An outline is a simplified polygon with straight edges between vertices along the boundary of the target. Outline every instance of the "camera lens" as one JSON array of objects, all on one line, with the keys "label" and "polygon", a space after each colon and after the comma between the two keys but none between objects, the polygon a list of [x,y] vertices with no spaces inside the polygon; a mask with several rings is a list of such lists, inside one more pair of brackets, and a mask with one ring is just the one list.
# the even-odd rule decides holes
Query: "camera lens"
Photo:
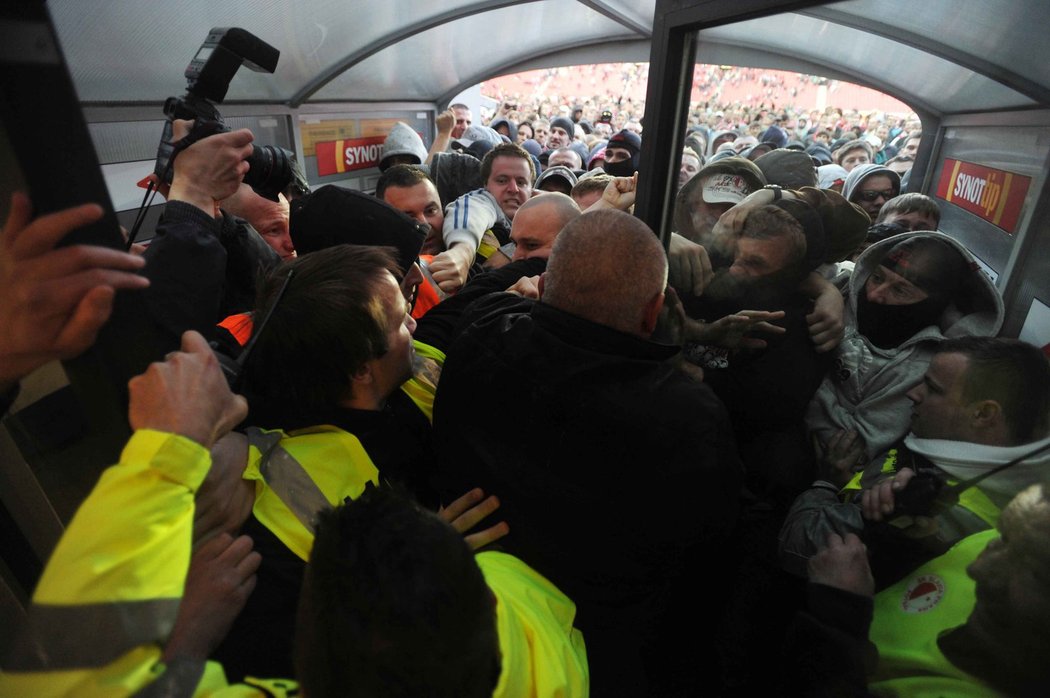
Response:
[{"label": "camera lens", "polygon": [[289,184],[293,176],[293,171],[288,151],[272,146],[254,146],[251,155],[247,158],[250,168],[244,179],[259,195],[274,201],[278,200],[278,196]]}]

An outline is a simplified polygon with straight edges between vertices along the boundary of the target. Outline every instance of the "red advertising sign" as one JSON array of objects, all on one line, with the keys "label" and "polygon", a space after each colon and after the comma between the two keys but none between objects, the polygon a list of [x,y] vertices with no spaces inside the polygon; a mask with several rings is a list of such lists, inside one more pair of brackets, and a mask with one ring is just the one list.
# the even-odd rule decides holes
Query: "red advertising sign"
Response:
[{"label": "red advertising sign", "polygon": [[937,189],[937,196],[978,216],[1011,234],[1015,232],[1021,209],[1031,181],[1028,177],[959,160],[945,159]]},{"label": "red advertising sign", "polygon": [[319,176],[323,176],[363,169],[377,167],[382,157],[385,136],[375,136],[373,137],[357,138],[323,142],[316,143],[317,167]]}]

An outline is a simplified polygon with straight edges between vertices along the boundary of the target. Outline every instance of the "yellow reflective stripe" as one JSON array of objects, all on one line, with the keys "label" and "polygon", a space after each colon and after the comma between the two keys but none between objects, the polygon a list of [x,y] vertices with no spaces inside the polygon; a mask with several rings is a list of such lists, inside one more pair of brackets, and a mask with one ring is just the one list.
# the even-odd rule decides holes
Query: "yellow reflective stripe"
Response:
[{"label": "yellow reflective stripe", "polygon": [[279,444],[283,435],[279,432],[265,433],[256,428],[249,428],[248,433],[249,444],[257,447],[263,455],[258,467],[269,488],[277,494],[288,508],[304,526],[312,530],[316,522],[318,513],[329,506],[329,502],[299,462]]},{"label": "yellow reflective stripe", "polygon": [[[280,445],[283,434],[279,432],[264,432],[257,428],[251,428],[246,431],[250,447],[254,447],[262,454],[256,468],[266,486],[262,492],[258,491],[253,511],[259,519],[302,559],[307,560],[312,546],[313,531],[318,513],[331,505],[299,462]],[[288,519],[288,512],[301,524],[295,527]]]},{"label": "yellow reflective stripe", "polygon": [[485,261],[497,250],[501,247],[496,235],[490,229],[483,234],[477,252],[477,256]]},{"label": "yellow reflective stripe", "polygon": [[[308,560],[313,541],[314,523],[319,512],[360,495],[368,481],[378,485],[378,472],[356,437],[336,427],[322,426],[285,435],[278,431],[266,432],[256,429],[249,429],[249,462],[243,478],[256,481],[256,497],[253,509],[254,516],[281,540],[291,551],[304,560]],[[301,463],[309,464],[308,472]]]},{"label": "yellow reflective stripe", "polygon": [[105,666],[136,646],[163,641],[170,632],[178,609],[179,598],[62,606],[33,603],[28,610],[26,623],[4,664],[5,671],[22,671],[63,670]]},{"label": "yellow reflective stripe", "polygon": [[992,528],[996,528],[1000,513],[1000,510],[982,491],[975,487],[971,488],[962,492],[959,497],[959,504],[963,507],[971,512],[986,523]]},{"label": "yellow reflective stripe", "polygon": [[[268,696],[272,696],[276,698],[299,696],[300,692],[297,682],[289,679],[260,679],[253,677],[245,677],[244,682],[247,686],[261,690]],[[222,698],[226,698],[226,693],[223,693]]]},{"label": "yellow reflective stripe", "polygon": [[413,377],[401,385],[401,389],[416,405],[424,414],[432,423],[434,399],[441,371],[445,358],[445,353],[436,348],[421,342],[413,340],[416,356],[413,371]]},{"label": "yellow reflective stripe", "polygon": [[[844,501],[850,501],[862,488],[862,480],[867,469],[856,472],[851,479],[839,492],[840,498]],[[896,471],[897,459],[898,453],[897,449],[890,449],[881,467],[880,473],[885,474],[889,474]]]}]

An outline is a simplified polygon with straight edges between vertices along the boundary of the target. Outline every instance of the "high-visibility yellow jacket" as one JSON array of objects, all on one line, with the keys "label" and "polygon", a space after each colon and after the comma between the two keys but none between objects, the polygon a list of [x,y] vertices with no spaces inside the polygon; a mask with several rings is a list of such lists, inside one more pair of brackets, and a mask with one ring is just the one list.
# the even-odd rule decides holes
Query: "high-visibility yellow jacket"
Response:
[{"label": "high-visibility yellow jacket", "polygon": [[118,464],[108,469],[77,512],[50,559],[33,596],[28,619],[0,676],[0,696],[115,696],[135,694],[226,696],[284,695],[296,686],[291,681],[257,682],[264,690],[248,685],[228,686],[219,664],[182,660],[166,666],[161,660],[162,647],[173,627],[190,561],[195,493],[211,466],[210,452],[192,441],[172,434],[140,429],[129,441]]},{"label": "high-visibility yellow jacket", "polygon": [[502,659],[501,674],[494,694],[495,698],[553,697],[564,698],[589,695],[589,673],[584,640],[581,632],[573,627],[576,605],[552,583],[516,557],[500,552],[481,552],[475,557],[488,585],[497,599],[497,619]]},{"label": "high-visibility yellow jacket", "polygon": [[940,651],[937,640],[940,633],[964,623],[973,610],[975,599],[975,581],[966,574],[966,568],[998,534],[996,530],[987,530],[964,538],[943,555],[921,566],[906,578],[875,595],[873,620],[868,637],[878,647],[880,659],[876,673],[869,682],[869,689],[874,695],[905,696],[919,698],[943,696],[964,697],[991,697],[1001,695],[995,689],[955,666]]},{"label": "high-visibility yellow jacket", "polygon": [[[33,598],[29,624],[0,678],[0,695],[56,695],[101,696],[164,693],[218,697],[283,695],[295,689],[294,682],[284,680],[256,681],[229,687],[219,664],[183,660],[168,666],[161,661],[162,648],[174,624],[191,554],[194,495],[211,466],[210,454],[196,443],[175,435],[142,429],[131,437],[119,464],[108,469],[77,513],[52,556]],[[557,588],[518,559],[501,553],[482,553],[477,559],[498,601],[497,620],[504,663],[496,696],[587,696],[589,681],[583,636],[572,627],[576,607]],[[376,471],[361,449],[352,477],[318,477],[324,484],[298,478],[306,473],[295,457],[331,463],[330,456],[361,448],[354,437],[335,428],[318,428],[287,437],[280,432],[252,433],[249,471],[258,475],[256,509],[272,522],[279,539],[308,553],[314,536],[300,516],[312,517],[344,496],[357,496]]]},{"label": "high-visibility yellow jacket", "polygon": [[[497,615],[502,661],[501,675],[495,697],[561,697],[589,695],[589,676],[583,635],[573,627],[576,607],[558,588],[519,559],[503,553],[487,552],[477,555],[477,561],[497,601]],[[307,560],[312,547],[315,516],[324,508],[361,495],[368,482],[377,483],[378,472],[355,437],[340,429],[327,426],[287,433],[249,429],[249,461],[244,477],[256,481],[256,499],[252,513],[302,560]]]}]

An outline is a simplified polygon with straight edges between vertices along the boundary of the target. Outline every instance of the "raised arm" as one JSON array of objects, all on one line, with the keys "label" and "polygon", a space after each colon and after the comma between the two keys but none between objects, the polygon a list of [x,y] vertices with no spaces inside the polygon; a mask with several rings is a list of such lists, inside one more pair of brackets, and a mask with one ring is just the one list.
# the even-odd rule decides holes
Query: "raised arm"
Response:
[{"label": "raised arm", "polygon": [[77,512],[55,550],[34,593],[26,627],[22,629],[0,679],[0,695],[113,693],[130,694],[153,680],[188,680],[190,693],[205,669],[201,661],[187,675],[173,670],[160,675],[161,649],[174,625],[189,567],[194,507],[193,495],[210,468],[208,446],[246,415],[246,401],[230,392],[214,357],[201,335],[186,333],[181,350],[130,382],[129,420],[135,429],[117,465],[108,469]]}]

